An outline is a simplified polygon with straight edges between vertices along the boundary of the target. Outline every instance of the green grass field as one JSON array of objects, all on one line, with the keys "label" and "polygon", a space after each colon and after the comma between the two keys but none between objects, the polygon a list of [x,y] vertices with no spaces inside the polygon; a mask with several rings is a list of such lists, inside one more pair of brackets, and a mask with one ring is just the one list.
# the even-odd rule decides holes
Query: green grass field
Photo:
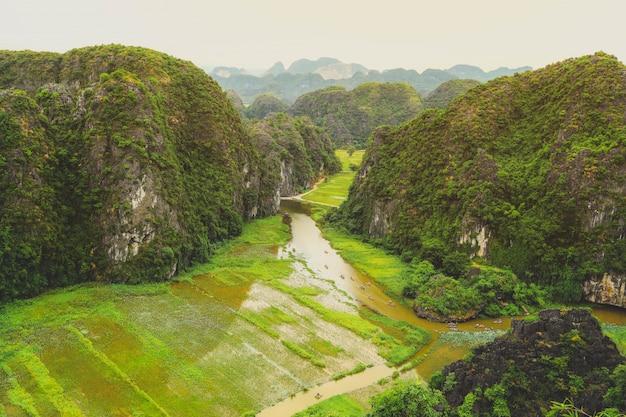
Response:
[{"label": "green grass field", "polygon": [[353,417],[359,417],[365,415],[366,409],[361,404],[351,397],[347,395],[338,395],[325,400],[318,404],[294,415],[293,417],[323,417],[330,416]]}]

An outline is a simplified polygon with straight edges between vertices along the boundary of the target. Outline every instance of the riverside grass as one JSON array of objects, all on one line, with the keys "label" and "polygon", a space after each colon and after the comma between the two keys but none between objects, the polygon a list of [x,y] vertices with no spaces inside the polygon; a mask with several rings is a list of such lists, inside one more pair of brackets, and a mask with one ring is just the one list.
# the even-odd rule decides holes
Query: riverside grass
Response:
[{"label": "riverside grass", "polygon": [[626,356],[626,326],[621,326],[610,324],[604,324],[603,327],[603,331],[614,341],[622,355]]},{"label": "riverside grass", "polygon": [[318,184],[316,188],[303,196],[304,200],[337,207],[348,197],[348,190],[356,173],[350,166],[359,167],[364,153],[364,150],[358,150],[350,155],[344,150],[337,150],[336,153],[342,164],[342,171],[327,178],[322,182]]},{"label": "riverside grass", "polygon": [[400,300],[405,283],[402,278],[403,274],[409,271],[409,267],[396,256],[390,255],[382,249],[374,246],[344,232],[336,229],[320,221],[328,211],[328,206],[339,206],[348,195],[348,190],[356,172],[350,170],[350,166],[360,166],[365,151],[358,150],[350,155],[346,150],[337,150],[336,154],[342,163],[342,172],[334,175],[318,185],[316,189],[307,194],[302,198],[309,202],[322,204],[311,204],[311,216],[320,226],[324,237],[329,240],[333,248],[340,252],[341,256],[355,268],[366,275],[375,278],[376,282],[383,286],[390,296]]},{"label": "riverside grass", "polygon": [[331,416],[354,417],[360,417],[366,414],[366,409],[357,401],[353,398],[347,395],[338,395],[323,401],[303,411],[294,414],[293,417],[312,417]]}]

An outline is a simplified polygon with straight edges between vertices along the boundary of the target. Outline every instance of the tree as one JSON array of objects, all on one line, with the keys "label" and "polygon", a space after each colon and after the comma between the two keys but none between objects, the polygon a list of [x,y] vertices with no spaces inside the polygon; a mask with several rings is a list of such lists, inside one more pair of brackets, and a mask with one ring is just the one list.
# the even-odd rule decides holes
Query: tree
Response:
[{"label": "tree", "polygon": [[607,393],[604,398],[609,404],[620,409],[621,410],[626,411],[626,365],[618,365],[612,373],[611,378],[615,385],[608,389]]},{"label": "tree", "polygon": [[444,415],[439,410],[445,402],[442,395],[437,391],[432,391],[427,387],[412,381],[401,380],[391,388],[372,398],[371,402],[372,408],[366,417],[435,417]]},{"label": "tree", "polygon": [[466,254],[459,252],[453,252],[444,256],[442,263],[442,269],[445,274],[452,277],[459,278],[465,278],[468,274],[471,267],[471,263],[470,258]]}]

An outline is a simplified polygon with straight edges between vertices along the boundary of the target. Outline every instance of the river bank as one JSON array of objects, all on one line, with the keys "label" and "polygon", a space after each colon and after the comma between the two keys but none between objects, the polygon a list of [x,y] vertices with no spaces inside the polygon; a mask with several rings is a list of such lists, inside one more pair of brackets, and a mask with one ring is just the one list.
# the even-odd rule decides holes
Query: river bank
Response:
[{"label": "river bank", "polygon": [[[397,293],[401,292],[401,283],[392,289],[390,296],[389,286],[394,287],[394,279],[388,277],[383,280],[387,285],[386,292],[376,286],[372,290],[377,292],[378,297],[374,297],[369,294],[366,299],[364,289],[371,290],[371,286],[364,287],[363,283],[375,281],[363,271],[369,271],[371,276],[379,277],[392,275],[399,276],[399,271],[388,265],[380,265],[372,267],[371,262],[368,266],[358,265],[358,269],[349,270],[351,281],[346,284],[343,280],[344,274],[340,274],[340,280],[336,280],[336,274],[331,274],[330,278],[354,297],[362,308],[371,309],[385,315],[415,323],[430,332],[433,337],[430,343],[419,352],[414,369],[418,378],[426,379],[445,365],[463,357],[471,347],[488,342],[511,327],[511,317],[496,319],[476,319],[455,325],[451,328],[446,324],[432,322],[418,318],[412,310],[404,308],[389,308],[389,296],[393,297],[393,290]],[[605,306],[592,306],[596,317],[606,324],[605,329],[621,347],[622,351],[626,352],[626,345],[624,339],[624,330],[622,326],[626,326],[626,312],[622,309]],[[332,264],[331,270],[346,271],[341,269],[342,265],[334,260],[330,263],[321,255],[317,245],[313,243],[321,231],[302,233],[307,236],[308,258],[311,262],[320,264],[317,258],[324,258],[324,268]],[[326,230],[323,234],[330,239],[332,248],[346,248],[342,234]],[[315,204],[304,210],[298,203],[299,210],[318,219],[325,210]],[[374,248],[368,247],[363,251],[367,253],[364,257],[370,259],[381,254]],[[287,203],[286,211],[293,215],[293,203]],[[375,300],[388,300],[388,303],[375,303]],[[354,265],[358,264],[352,254],[350,258]],[[297,402],[292,399],[284,402],[290,403]],[[289,410],[295,409],[291,403]],[[370,250],[378,254],[373,256]]]}]

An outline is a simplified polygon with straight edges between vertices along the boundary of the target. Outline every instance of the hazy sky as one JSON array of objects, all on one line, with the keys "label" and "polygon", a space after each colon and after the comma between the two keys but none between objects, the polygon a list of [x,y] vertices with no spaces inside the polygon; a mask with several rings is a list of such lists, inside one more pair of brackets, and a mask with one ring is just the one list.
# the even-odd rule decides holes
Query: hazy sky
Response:
[{"label": "hazy sky", "polygon": [[332,57],[346,63],[357,63],[376,70],[395,68],[415,69],[420,72],[428,68],[445,69],[457,64],[476,65],[487,71],[503,66],[514,68],[527,65],[537,68],[568,58],[590,54],[601,50],[626,61],[626,25],[624,21],[626,6],[624,0],[394,0],[318,0],[314,1],[276,0],[11,0],[2,3],[0,28],[0,49],[64,52],[77,47],[115,43],[151,48],[190,61],[201,67],[230,66],[250,69],[266,69],[280,60],[287,68],[293,61],[303,58],[314,60],[320,57]]}]

